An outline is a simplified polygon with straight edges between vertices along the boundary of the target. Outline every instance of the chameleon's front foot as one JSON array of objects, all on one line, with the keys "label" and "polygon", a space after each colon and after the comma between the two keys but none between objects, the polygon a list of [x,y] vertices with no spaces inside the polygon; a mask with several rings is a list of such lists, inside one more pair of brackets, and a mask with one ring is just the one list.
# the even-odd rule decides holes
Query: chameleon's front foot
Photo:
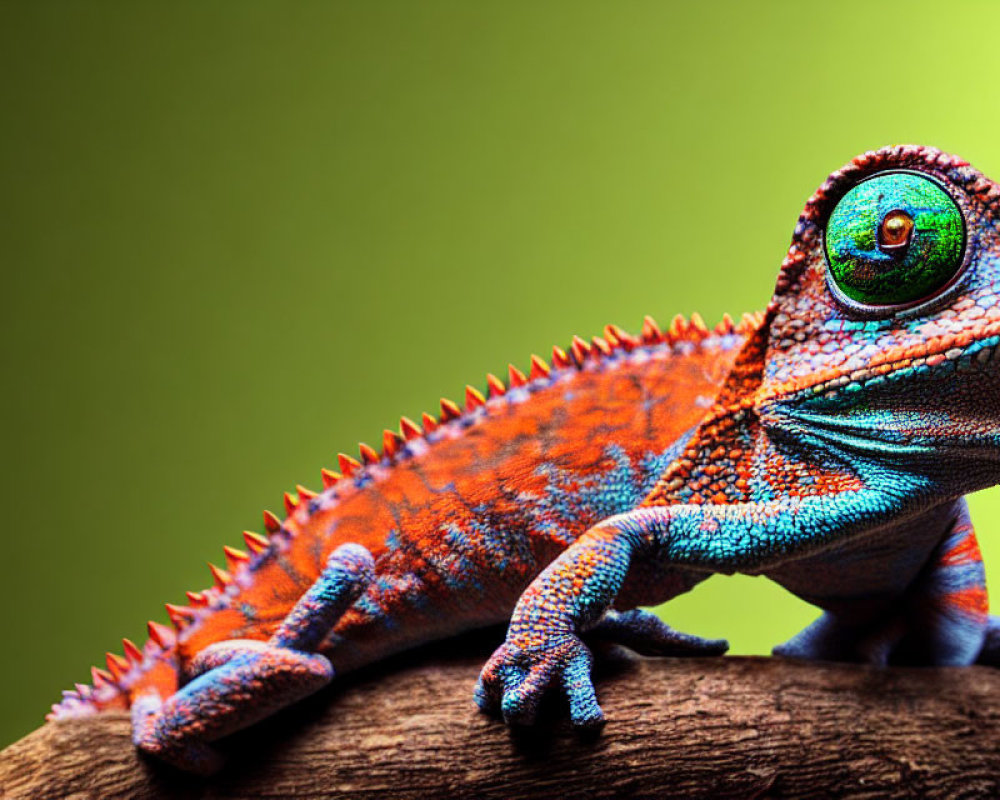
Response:
[{"label": "chameleon's front foot", "polygon": [[506,642],[493,654],[481,673],[474,698],[485,712],[500,712],[508,723],[532,724],[545,692],[558,687],[569,702],[570,720],[579,728],[595,728],[604,723],[604,715],[597,701],[591,677],[592,655],[576,633],[621,643],[643,653],[679,655],[716,655],[726,650],[726,642],[702,640],[676,632],[645,611],[615,612],[610,609],[624,583],[633,555],[648,556],[657,544],[656,532],[669,521],[662,509],[645,509],[608,519],[586,532],[538,575],[521,596],[513,612]]},{"label": "chameleon's front foot", "polygon": [[522,647],[510,641],[500,646],[483,668],[475,692],[476,702],[482,710],[493,714],[499,710],[507,724],[529,725],[534,722],[541,700],[549,689],[560,688],[568,700],[571,722],[580,729],[598,727],[604,723],[604,715],[597,702],[596,695],[590,675],[592,660],[590,652],[579,638],[569,633],[551,639],[537,647]]},{"label": "chameleon's front foot", "polygon": [[242,640],[219,642],[204,649],[193,661],[188,670],[193,679],[166,701],[153,693],[137,697],[132,704],[133,742],[142,750],[185,770],[205,774],[218,770],[222,762],[209,743],[252,724],[308,696],[330,682],[335,672],[327,658],[312,652],[373,578],[373,559],[366,549],[354,544],[341,546],[331,555],[322,574],[283,621],[276,633],[266,642]]},{"label": "chameleon's front foot", "polygon": [[[499,711],[507,723],[525,725],[534,722],[538,707],[547,690],[561,689],[569,704],[570,718],[574,726],[585,729],[601,726],[605,719],[597,700],[591,677],[592,656],[585,644],[575,635],[563,634],[554,636],[541,645],[518,645],[516,636],[498,649],[483,668],[474,698],[482,710],[492,713]],[[674,630],[650,612],[635,609],[623,612],[610,611],[583,635],[588,639],[624,645],[638,653],[653,656],[719,656],[728,649],[727,641],[706,639]]]}]

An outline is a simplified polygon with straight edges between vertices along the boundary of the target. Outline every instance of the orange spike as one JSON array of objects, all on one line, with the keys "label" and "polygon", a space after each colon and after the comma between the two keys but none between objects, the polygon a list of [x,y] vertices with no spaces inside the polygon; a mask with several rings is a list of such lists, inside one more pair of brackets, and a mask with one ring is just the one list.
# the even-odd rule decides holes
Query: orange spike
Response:
[{"label": "orange spike", "polygon": [[529,375],[531,380],[548,377],[550,374],[550,368],[544,361],[542,358],[536,355],[532,355],[531,360],[531,369]]},{"label": "orange spike", "polygon": [[263,517],[265,530],[270,534],[278,532],[281,528],[282,523],[278,517],[268,510],[264,510]]},{"label": "orange spike", "polygon": [[502,396],[506,393],[506,388],[501,379],[500,379],[491,373],[487,375],[487,383],[489,390],[490,398]]},{"label": "orange spike", "polygon": [[209,562],[208,566],[216,584],[221,590],[233,582],[233,577],[226,571]]},{"label": "orange spike", "polygon": [[512,364],[508,366],[509,382],[511,388],[515,388],[523,386],[527,383],[527,377]]},{"label": "orange spike", "polygon": [[591,352],[590,347],[580,336],[574,336],[572,342],[571,351],[578,366],[582,366],[584,362]]},{"label": "orange spike", "polygon": [[335,485],[340,480],[342,476],[340,473],[323,468],[321,471],[321,477],[324,489],[328,489]]},{"label": "orange spike", "polygon": [[436,419],[431,415],[425,412],[422,415],[422,423],[425,434],[430,433],[437,429],[438,423]]},{"label": "orange spike", "polygon": [[93,665],[91,668],[92,681],[95,687],[96,688],[105,685],[114,683],[113,676],[108,672]]},{"label": "orange spike", "polygon": [[641,334],[642,341],[647,344],[654,344],[662,341],[663,335],[661,330],[656,322],[651,316],[647,315],[644,318]]},{"label": "orange spike", "polygon": [[694,330],[698,335],[705,335],[708,333],[708,329],[701,315],[694,311],[691,316],[689,322],[690,329]]},{"label": "orange spike", "polygon": [[140,663],[143,659],[143,655],[141,650],[128,638],[123,638],[122,641],[125,655],[129,662],[133,663]]},{"label": "orange spike", "polygon": [[453,402],[443,397],[440,402],[442,413],[442,422],[453,420],[461,416],[461,409]]},{"label": "orange spike", "polygon": [[358,470],[361,468],[361,463],[352,457],[340,452],[338,455],[338,463],[341,471],[345,476],[350,477]]},{"label": "orange spike", "polygon": [[122,676],[129,670],[129,663],[125,658],[109,651],[106,654],[106,662],[108,669],[116,683],[121,681]]},{"label": "orange spike", "polygon": [[187,591],[185,594],[192,606],[201,607],[207,606],[209,601],[208,597],[202,592]]},{"label": "orange spike", "polygon": [[470,385],[467,385],[465,390],[466,404],[466,409],[469,411],[473,411],[485,405],[486,400],[482,393]]},{"label": "orange spike", "polygon": [[602,356],[610,356],[612,352],[612,346],[603,338],[595,335],[592,339],[593,348],[597,350]]},{"label": "orange spike", "polygon": [[296,490],[300,501],[307,501],[317,497],[317,493],[301,485],[297,485]]},{"label": "orange spike", "polygon": [[156,644],[165,649],[171,647],[175,643],[176,639],[175,633],[164,624],[153,621],[147,622],[147,629],[150,637]]},{"label": "orange spike", "polygon": [[362,462],[367,465],[377,463],[380,459],[378,454],[375,450],[365,443],[359,443],[359,450]]},{"label": "orange spike", "polygon": [[402,444],[402,439],[397,432],[385,429],[383,433],[383,452],[391,458],[397,454]]},{"label": "orange spike", "polygon": [[740,324],[737,329],[741,333],[749,333],[757,327],[757,321],[754,314],[750,313],[743,313]]},{"label": "orange spike", "polygon": [[264,537],[250,531],[244,531],[243,534],[244,541],[251,552],[256,555],[265,552],[269,546],[268,540]]},{"label": "orange spike", "polygon": [[184,626],[189,623],[193,616],[193,612],[190,608],[167,603],[165,606],[169,618],[173,626],[179,630]]},{"label": "orange spike", "polygon": [[228,568],[230,571],[237,569],[240,565],[249,561],[249,554],[237,548],[229,546],[224,546],[223,548]]},{"label": "orange spike", "polygon": [[553,346],[552,351],[552,365],[556,368],[564,368],[569,366],[571,362],[568,356],[564,350],[557,346]]},{"label": "orange spike", "polygon": [[295,496],[288,492],[285,492],[283,496],[283,500],[286,511],[288,515],[292,515],[297,507],[299,501]]},{"label": "orange spike", "polygon": [[400,420],[400,429],[405,441],[410,441],[419,437],[422,436],[422,431],[419,425],[418,425],[407,417],[403,416]]},{"label": "orange spike", "polygon": [[639,343],[637,339],[616,325],[608,325],[605,329],[605,333],[609,340],[613,338],[628,352],[631,352]]},{"label": "orange spike", "polygon": [[687,332],[688,324],[683,315],[677,314],[673,319],[668,332],[669,336],[672,340],[682,339]]},{"label": "orange spike", "polygon": [[728,313],[724,313],[722,319],[715,328],[715,332],[720,335],[727,335],[733,333],[734,329],[734,324],[732,318]]}]

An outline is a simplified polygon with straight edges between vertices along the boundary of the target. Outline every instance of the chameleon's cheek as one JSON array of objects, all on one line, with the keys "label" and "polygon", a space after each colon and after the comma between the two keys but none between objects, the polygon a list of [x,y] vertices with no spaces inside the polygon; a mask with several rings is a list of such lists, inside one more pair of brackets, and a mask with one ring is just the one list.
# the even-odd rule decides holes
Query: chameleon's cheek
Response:
[{"label": "chameleon's cheek", "polygon": [[828,269],[828,285],[837,299],[844,303],[879,308],[915,305],[934,296],[953,282],[962,269],[965,246],[965,222],[959,206],[945,188],[933,178],[911,172],[882,173],[860,183],[844,195],[831,214],[825,230],[825,250]]}]

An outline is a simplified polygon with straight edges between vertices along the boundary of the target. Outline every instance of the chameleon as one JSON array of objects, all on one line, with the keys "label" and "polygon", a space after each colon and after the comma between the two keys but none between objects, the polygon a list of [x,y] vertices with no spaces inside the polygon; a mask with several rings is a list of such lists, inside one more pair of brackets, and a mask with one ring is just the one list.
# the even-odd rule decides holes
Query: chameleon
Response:
[{"label": "chameleon", "polygon": [[961,159],[926,146],[899,145],[864,153],[828,177],[804,205],[766,310],[708,328],[699,316],[677,317],[665,331],[648,317],[637,335],[610,324],[602,335],[553,349],[550,361],[533,355],[527,374],[511,365],[506,381],[489,374],[484,391],[467,387],[464,406],[442,399],[440,412],[386,431],[380,451],[362,443],[359,459],[341,453],[338,471],[323,470],[323,490],[285,493],[285,518],[264,512],[265,535],[244,533],[247,550],[225,547],[226,568],[210,565],[214,585],[166,608],[171,626],[152,622],[143,648],[130,641],[52,708],[49,720],[129,708],[138,750],[185,770],[210,774],[224,763],[218,740],[312,694],[335,677],[422,643],[509,621],[508,634],[482,670],[473,699],[511,725],[532,725],[543,696],[561,694],[573,726],[597,729],[605,720],[591,679],[591,641],[611,641],[647,655],[717,656],[729,645],[675,630],[641,607],[663,604],[715,573],[764,575],[820,609],[820,618],[773,652],[778,656],[878,664],[1000,665],[1000,617],[989,615],[983,565],[964,495],[1000,482],[1000,188]]}]

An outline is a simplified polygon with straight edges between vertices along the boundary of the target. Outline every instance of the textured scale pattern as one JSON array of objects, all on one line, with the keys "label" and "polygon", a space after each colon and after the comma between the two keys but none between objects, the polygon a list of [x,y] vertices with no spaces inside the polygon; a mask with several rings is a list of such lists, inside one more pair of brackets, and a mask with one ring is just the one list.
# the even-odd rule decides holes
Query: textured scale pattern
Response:
[{"label": "textured scale pattern", "polygon": [[[483,669],[474,699],[511,723],[530,724],[545,693],[562,692],[575,725],[592,728],[604,722],[592,682],[589,640],[613,641],[653,655],[719,655],[727,643],[678,632],[636,606],[658,604],[688,590],[714,572],[764,574],[823,610],[819,620],[774,652],[790,657],[933,664],[1000,663],[1000,625],[989,615],[982,564],[963,494],[1000,482],[1000,232],[1000,189],[961,160],[932,149],[905,145],[864,154],[830,177],[805,205],[767,310],[708,329],[697,315],[661,330],[650,317],[636,336],[609,325],[602,336],[554,348],[549,363],[534,355],[527,375],[512,366],[506,382],[490,374],[483,391],[467,386],[463,407],[444,399],[439,413],[385,432],[380,451],[362,443],[358,458],[340,454],[337,471],[323,470],[323,490],[285,494],[285,519],[265,511],[266,536],[245,532],[246,551],[225,547],[226,568],[209,565],[214,585],[166,608],[172,626],[150,622],[150,640],[142,649],[130,642],[53,708],[51,719],[131,707],[137,747],[184,769],[211,773],[222,761],[212,742],[308,695],[337,675],[417,644],[509,619],[508,635]],[[834,291],[823,233],[838,202],[863,180],[903,170],[924,176],[954,201],[965,225],[963,258],[936,262],[935,294],[901,284],[922,250],[921,229],[876,256],[904,277],[880,283],[882,307],[851,303]],[[905,224],[906,209],[866,207],[856,192],[837,218],[865,241],[879,241],[867,225]]]}]

